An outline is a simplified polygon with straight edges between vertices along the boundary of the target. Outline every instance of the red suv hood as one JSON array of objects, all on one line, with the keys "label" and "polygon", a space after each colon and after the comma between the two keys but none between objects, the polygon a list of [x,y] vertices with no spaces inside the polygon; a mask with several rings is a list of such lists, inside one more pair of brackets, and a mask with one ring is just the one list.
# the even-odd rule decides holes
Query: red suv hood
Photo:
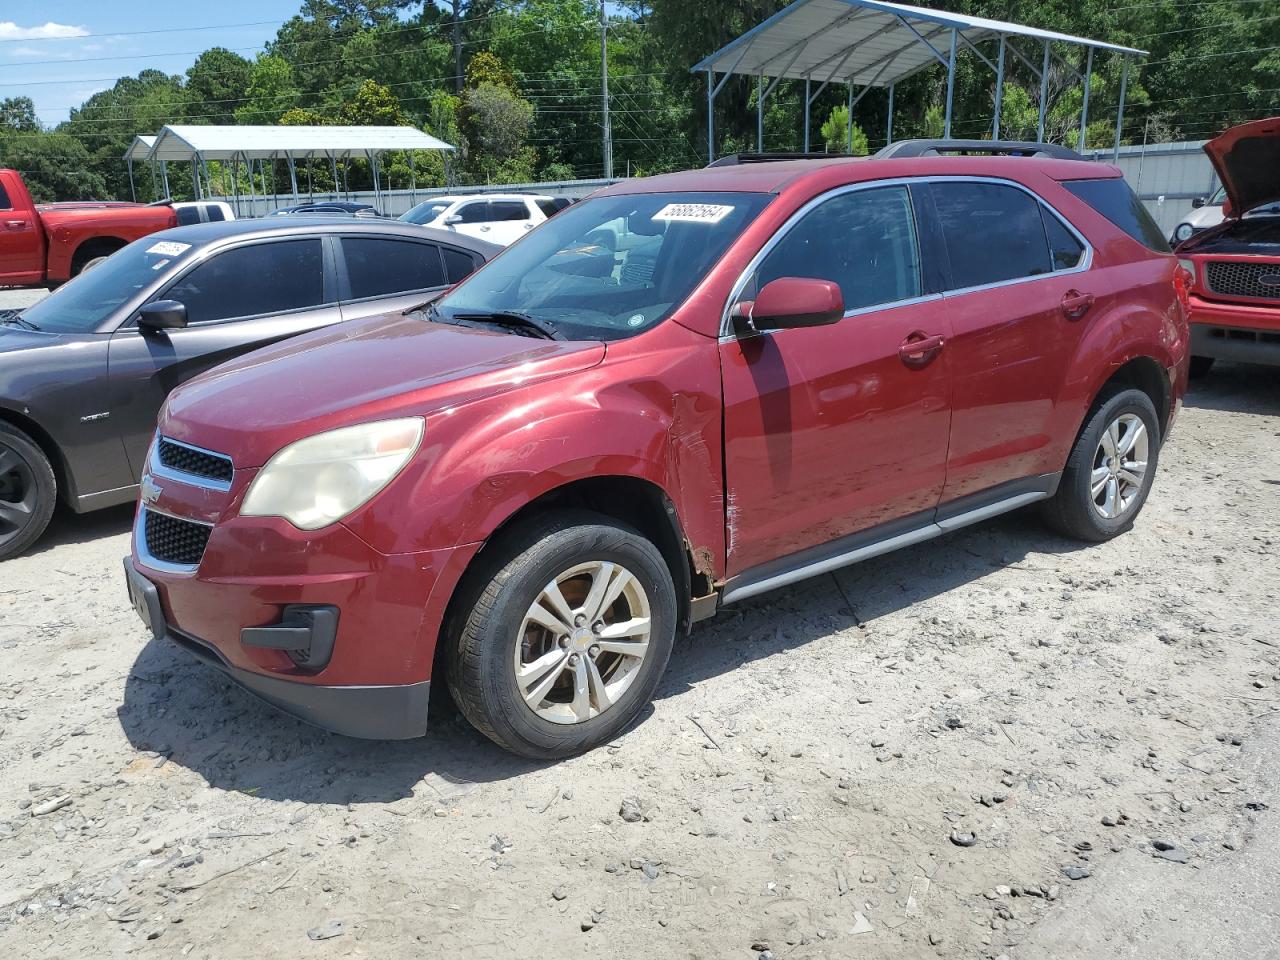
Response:
[{"label": "red suv hood", "polygon": [[1223,211],[1227,216],[1238,217],[1259,206],[1280,200],[1280,116],[1235,126],[1206,144],[1203,149],[1209,157],[1226,191],[1230,206]]},{"label": "red suv hood", "polygon": [[418,415],[597,364],[604,358],[604,344],[590,341],[552,341],[443,324],[394,314],[343,323],[271,346],[215,368],[171,393],[160,423],[162,434],[230,455],[237,468],[260,466],[282,447],[305,436],[349,424],[406,415]]}]

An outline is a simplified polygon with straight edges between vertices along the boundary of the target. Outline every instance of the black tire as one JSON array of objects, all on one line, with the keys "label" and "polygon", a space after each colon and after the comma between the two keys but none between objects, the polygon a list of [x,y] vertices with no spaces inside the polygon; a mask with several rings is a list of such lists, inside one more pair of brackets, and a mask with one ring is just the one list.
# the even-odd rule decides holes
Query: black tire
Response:
[{"label": "black tire", "polygon": [[[449,629],[446,672],[449,689],[461,712],[480,732],[513,753],[536,759],[554,759],[576,755],[613,739],[629,725],[650,700],[666,666],[674,642],[678,607],[670,571],[659,550],[637,531],[610,518],[586,511],[564,511],[513,531],[492,546],[461,595]],[[558,723],[538,715],[525,701],[516,683],[516,642],[525,615],[545,586],[576,566],[593,560],[622,564],[644,590],[650,610],[650,644],[629,685],[608,708],[579,723]]]},{"label": "black tire", "polygon": [[[1092,542],[1108,540],[1128,530],[1140,512],[1150,491],[1158,464],[1160,445],[1160,420],[1149,396],[1141,390],[1116,386],[1108,388],[1099,396],[1070,454],[1056,494],[1042,505],[1042,514],[1046,522],[1057,531],[1071,538]],[[1115,518],[1104,517],[1096,507],[1091,490],[1091,478],[1103,433],[1110,424],[1126,414],[1132,414],[1141,419],[1148,436],[1147,466],[1138,491],[1128,506]]]},{"label": "black tire", "polygon": [[48,458],[27,434],[8,424],[0,423],[0,562],[19,555],[40,537],[49,524],[56,503],[57,491],[55,476]]},{"label": "black tire", "polygon": [[1189,371],[1189,377],[1192,379],[1198,379],[1207,375],[1215,363],[1215,358],[1199,356],[1193,356],[1190,358]]}]

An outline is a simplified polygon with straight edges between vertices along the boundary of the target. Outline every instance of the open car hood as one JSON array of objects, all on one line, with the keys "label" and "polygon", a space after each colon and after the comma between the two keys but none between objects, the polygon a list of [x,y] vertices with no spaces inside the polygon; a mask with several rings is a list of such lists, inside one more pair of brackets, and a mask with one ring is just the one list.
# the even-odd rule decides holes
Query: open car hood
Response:
[{"label": "open car hood", "polygon": [[1235,126],[1204,145],[1204,149],[1226,190],[1228,203],[1223,212],[1229,217],[1239,217],[1259,206],[1280,200],[1280,116]]}]

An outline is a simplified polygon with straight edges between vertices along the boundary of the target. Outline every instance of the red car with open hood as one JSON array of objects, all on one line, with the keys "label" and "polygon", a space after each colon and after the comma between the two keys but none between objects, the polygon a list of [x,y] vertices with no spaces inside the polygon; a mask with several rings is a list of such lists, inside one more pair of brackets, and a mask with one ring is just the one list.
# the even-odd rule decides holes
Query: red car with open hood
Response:
[{"label": "red car with open hood", "polygon": [[1216,359],[1280,365],[1280,214],[1274,206],[1280,199],[1280,116],[1232,127],[1204,147],[1224,187],[1227,198],[1224,222],[1179,245],[1177,253],[1194,276],[1190,298],[1192,329],[1192,375],[1206,374]]}]

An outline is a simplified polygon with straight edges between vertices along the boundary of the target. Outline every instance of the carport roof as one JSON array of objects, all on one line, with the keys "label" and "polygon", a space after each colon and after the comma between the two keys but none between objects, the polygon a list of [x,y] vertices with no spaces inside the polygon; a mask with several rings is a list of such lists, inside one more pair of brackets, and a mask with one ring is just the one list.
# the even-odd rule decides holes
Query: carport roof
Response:
[{"label": "carport roof", "polygon": [[1002,35],[1068,43],[1121,54],[1144,55],[1147,51],[1008,22],[877,0],[798,0],[696,64],[691,70],[798,79],[833,80],[863,86],[888,86],[936,63],[946,64],[946,47],[935,43],[955,29],[960,37],[972,43]]},{"label": "carport roof", "polygon": [[146,160],[149,156],[156,139],[156,136],[144,135],[136,135],[130,146],[126,151],[124,156],[126,160],[133,161]]},{"label": "carport roof", "polygon": [[208,160],[234,160],[324,157],[342,158],[396,150],[454,150],[452,146],[411,126],[297,126],[275,125],[168,125],[162,128],[145,159],[155,160],[188,161],[198,157]]}]

